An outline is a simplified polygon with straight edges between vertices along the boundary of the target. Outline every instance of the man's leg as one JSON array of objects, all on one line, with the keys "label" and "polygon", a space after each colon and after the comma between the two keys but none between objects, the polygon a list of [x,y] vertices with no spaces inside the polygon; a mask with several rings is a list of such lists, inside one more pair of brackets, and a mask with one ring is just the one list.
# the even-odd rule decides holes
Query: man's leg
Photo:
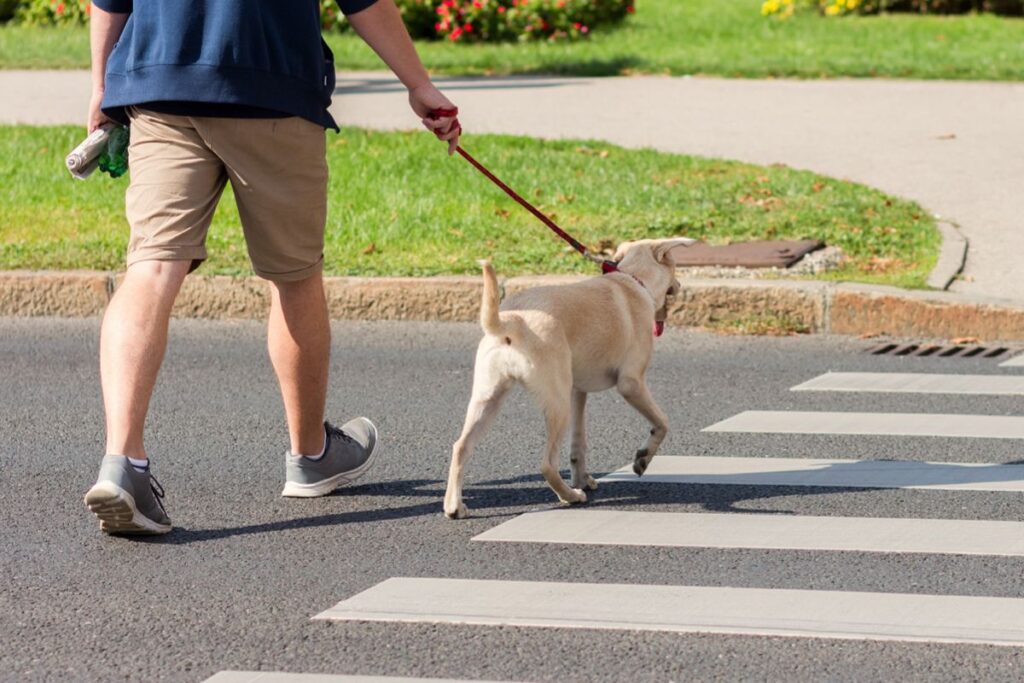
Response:
[{"label": "man's leg", "polygon": [[292,453],[314,455],[322,453],[325,438],[324,416],[329,366],[330,342],[330,330],[321,273],[317,273],[297,282],[273,282],[268,334],[268,346],[271,359],[279,381],[288,423]]},{"label": "man's leg", "polygon": [[102,326],[100,350],[101,377],[106,416],[106,452],[141,459],[147,458],[143,440],[144,423],[160,366],[164,357],[171,308],[190,265],[190,261],[141,261],[130,266],[123,282],[116,291],[107,309]]},{"label": "man's leg", "polygon": [[106,311],[101,334],[100,354],[101,376],[106,416],[107,445],[97,481],[85,496],[85,505],[99,518],[102,530],[108,533],[139,534],[162,534],[171,531],[171,522],[160,500],[164,492],[150,475],[143,437],[146,415],[166,346],[168,322],[172,305],[192,261],[139,261],[130,266]]}]

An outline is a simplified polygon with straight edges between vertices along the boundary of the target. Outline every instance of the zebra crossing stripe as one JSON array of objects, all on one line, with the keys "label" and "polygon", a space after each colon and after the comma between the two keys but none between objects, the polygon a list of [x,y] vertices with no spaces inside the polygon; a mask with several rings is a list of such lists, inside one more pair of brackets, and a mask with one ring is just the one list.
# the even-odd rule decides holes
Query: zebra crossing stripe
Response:
[{"label": "zebra crossing stripe", "polygon": [[474,541],[521,542],[567,544],[831,551],[844,551],[1009,556],[1024,557],[1024,522],[1006,521],[790,516],[762,514],[676,513],[588,509],[566,509],[523,514],[474,537]]},{"label": "zebra crossing stripe", "polygon": [[1004,362],[1000,363],[1000,367],[1024,367],[1024,354],[1020,354]]},{"label": "zebra crossing stripe", "polygon": [[864,392],[981,395],[1024,395],[1024,375],[973,375],[906,373],[836,372],[830,372],[796,386],[791,390],[801,391]]},{"label": "zebra crossing stripe", "polygon": [[948,463],[917,461],[740,457],[670,456],[656,456],[642,477],[636,477],[630,465],[602,477],[599,482],[627,482],[763,486],[803,486],[845,488],[890,488],[1024,492],[1024,464]]},{"label": "zebra crossing stripe", "polygon": [[707,432],[746,432],[792,434],[830,434],[914,436],[1019,439],[1024,438],[1024,417],[979,415],[945,414],[775,411],[747,411],[703,429]]},{"label": "zebra crossing stripe", "polygon": [[720,587],[538,582],[430,578],[391,578],[347,599],[313,618],[323,620],[490,625],[756,635],[983,644],[1011,646],[1024,646],[1024,599],[1010,598]]},{"label": "zebra crossing stripe", "polygon": [[482,681],[473,681],[450,679],[418,678],[379,676],[343,675],[248,671],[222,671],[207,679],[202,683],[486,683]]}]

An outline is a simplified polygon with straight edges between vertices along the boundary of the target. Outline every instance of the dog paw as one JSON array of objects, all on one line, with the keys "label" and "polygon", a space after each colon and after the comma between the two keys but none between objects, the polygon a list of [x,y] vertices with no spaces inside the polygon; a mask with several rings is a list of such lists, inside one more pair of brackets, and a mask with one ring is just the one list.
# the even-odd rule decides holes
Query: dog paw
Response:
[{"label": "dog paw", "polygon": [[453,510],[445,509],[445,516],[450,519],[463,519],[469,517],[467,505],[461,503]]},{"label": "dog paw", "polygon": [[642,476],[646,470],[652,458],[645,447],[636,452],[632,470],[638,476]]},{"label": "dog paw", "polygon": [[561,498],[562,502],[570,505],[575,504],[583,503],[587,502],[587,496],[583,490],[576,488],[570,489],[570,495],[565,498]]},{"label": "dog paw", "polygon": [[593,491],[597,490],[598,486],[597,481],[593,477],[588,475],[583,481],[581,486],[580,484],[574,482],[574,486],[578,487],[585,491]]}]

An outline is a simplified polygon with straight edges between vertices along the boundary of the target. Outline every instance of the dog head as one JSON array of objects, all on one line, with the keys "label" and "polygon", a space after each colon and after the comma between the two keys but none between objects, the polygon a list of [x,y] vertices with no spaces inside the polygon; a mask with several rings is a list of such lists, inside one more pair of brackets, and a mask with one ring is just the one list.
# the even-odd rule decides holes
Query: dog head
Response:
[{"label": "dog head", "polygon": [[693,238],[674,238],[639,240],[620,244],[613,258],[618,264],[619,270],[635,277],[648,289],[654,298],[657,311],[655,320],[664,320],[667,314],[668,299],[675,296],[680,290],[680,284],[675,276],[675,261],[672,254],[674,248],[695,243]]}]

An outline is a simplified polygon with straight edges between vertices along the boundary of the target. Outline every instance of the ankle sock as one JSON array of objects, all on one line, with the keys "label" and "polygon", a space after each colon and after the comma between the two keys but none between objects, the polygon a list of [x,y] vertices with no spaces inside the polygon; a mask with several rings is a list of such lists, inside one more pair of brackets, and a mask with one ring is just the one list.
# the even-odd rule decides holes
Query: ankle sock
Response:
[{"label": "ankle sock", "polygon": [[149,467],[149,459],[137,459],[128,457],[128,461],[137,472],[142,473],[148,471]]},{"label": "ankle sock", "polygon": [[326,452],[327,442],[327,436],[325,430],[324,440],[324,444],[320,453],[315,455],[292,454],[296,457],[303,457],[314,462],[320,460],[324,456]]}]

